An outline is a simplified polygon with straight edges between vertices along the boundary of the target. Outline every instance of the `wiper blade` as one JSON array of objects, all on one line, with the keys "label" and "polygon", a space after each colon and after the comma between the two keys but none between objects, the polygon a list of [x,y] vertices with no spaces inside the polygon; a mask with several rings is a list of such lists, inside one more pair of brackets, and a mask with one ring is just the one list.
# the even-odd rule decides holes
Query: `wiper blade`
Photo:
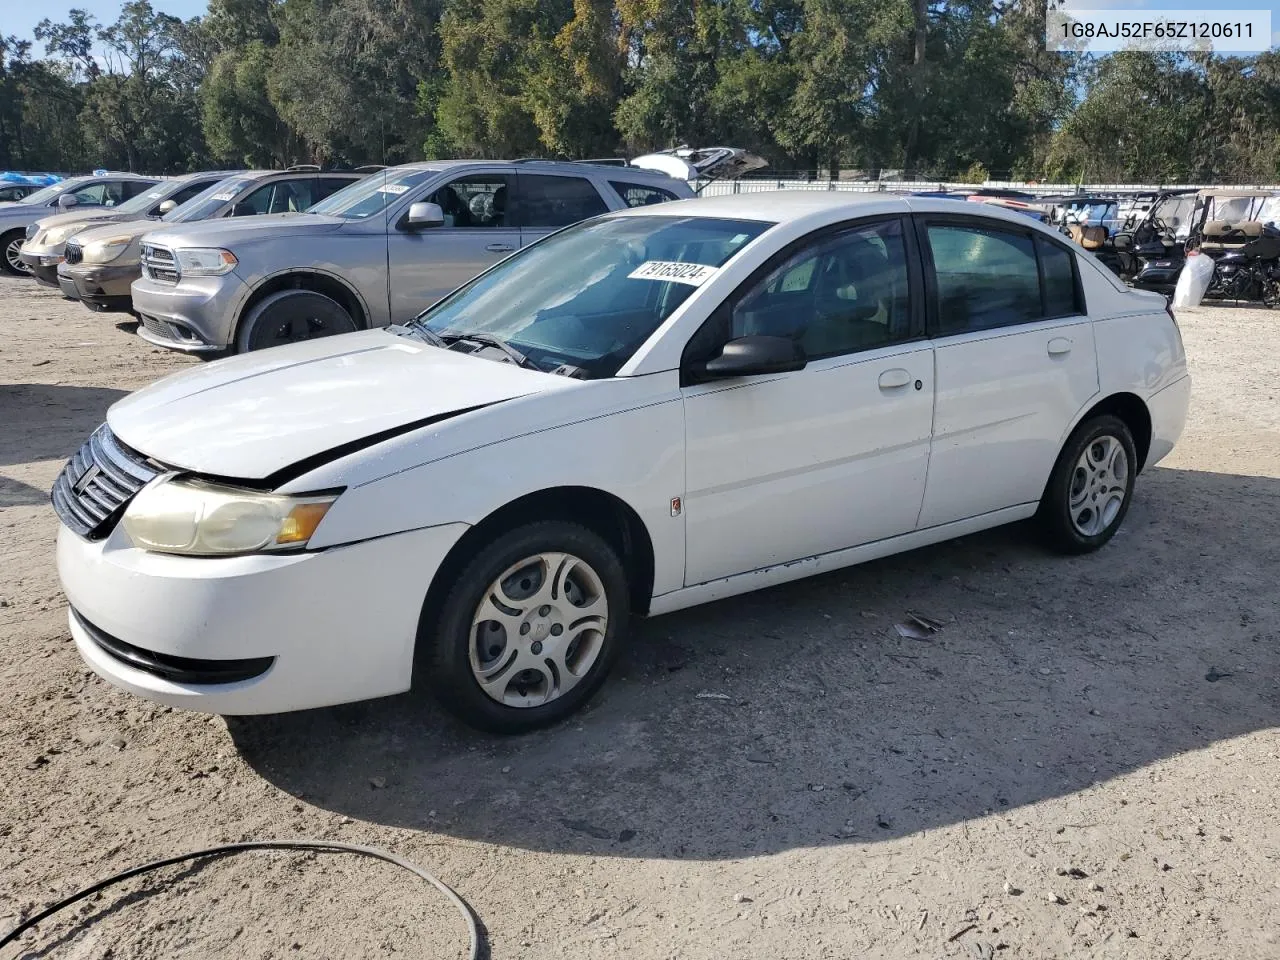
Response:
[{"label": "wiper blade", "polygon": [[415,323],[405,325],[394,324],[387,327],[388,331],[396,335],[419,339],[433,346],[444,348],[447,347],[447,342],[433,331],[422,325]]},{"label": "wiper blade", "polygon": [[441,338],[446,342],[469,341],[498,348],[519,365],[526,368],[541,371],[541,367],[524,354],[501,339],[492,335],[480,333],[445,335]]}]

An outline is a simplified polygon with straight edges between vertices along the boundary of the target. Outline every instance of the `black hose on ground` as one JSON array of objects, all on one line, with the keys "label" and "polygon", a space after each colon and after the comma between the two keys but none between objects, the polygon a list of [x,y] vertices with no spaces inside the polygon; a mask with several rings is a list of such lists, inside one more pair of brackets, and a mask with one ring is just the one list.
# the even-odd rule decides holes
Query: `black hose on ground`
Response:
[{"label": "black hose on ground", "polygon": [[183,862],[204,858],[223,857],[247,852],[267,850],[285,850],[352,854],[374,858],[398,866],[428,882],[444,895],[462,916],[468,929],[469,943],[468,960],[478,960],[480,949],[479,929],[475,915],[467,903],[445,883],[419,866],[380,848],[354,845],[337,842],[300,840],[296,841],[264,841],[229,844],[205,849],[150,862],[124,871],[85,888],[57,902],[20,924],[0,940],[0,949],[17,941],[25,932],[59,911],[106,888],[142,874]]}]

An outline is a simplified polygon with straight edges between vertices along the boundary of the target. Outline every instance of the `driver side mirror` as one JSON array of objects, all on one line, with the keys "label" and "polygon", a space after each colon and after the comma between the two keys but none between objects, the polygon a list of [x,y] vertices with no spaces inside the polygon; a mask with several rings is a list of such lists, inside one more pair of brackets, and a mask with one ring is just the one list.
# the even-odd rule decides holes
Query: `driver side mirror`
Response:
[{"label": "driver side mirror", "polygon": [[162,216],[177,208],[176,200],[170,199],[161,203],[158,208],[158,214]]},{"label": "driver side mirror", "polygon": [[428,202],[416,202],[411,204],[405,222],[407,229],[416,230],[442,226],[445,221],[443,210],[439,204]]},{"label": "driver side mirror", "polygon": [[68,194],[62,194],[57,201],[58,208],[65,210],[78,205],[79,201],[74,195]]},{"label": "driver side mirror", "polygon": [[784,337],[758,335],[741,337],[727,342],[719,355],[705,362],[698,371],[700,380],[709,380],[780,373],[801,370],[807,365],[807,358],[801,345],[795,340]]}]

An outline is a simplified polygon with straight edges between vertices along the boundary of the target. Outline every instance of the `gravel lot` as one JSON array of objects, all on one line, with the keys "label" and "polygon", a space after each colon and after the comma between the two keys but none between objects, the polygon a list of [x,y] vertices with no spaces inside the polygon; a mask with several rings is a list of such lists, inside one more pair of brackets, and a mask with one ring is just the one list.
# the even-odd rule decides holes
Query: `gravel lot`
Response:
[{"label": "gravel lot", "polygon": [[[1043,553],[1023,528],[1009,528],[645,623],[606,692],[575,723],[529,738],[502,740],[465,731],[418,695],[323,711],[232,721],[160,709],[115,690],[85,671],[69,639],[52,554],[56,523],[45,494],[63,462],[123,394],[194,361],[149,348],[113,315],[96,315],[27,281],[0,279],[0,901],[0,934],[41,905],[132,864],[225,841],[313,837],[383,845],[439,872],[483,917],[492,957],[781,958],[914,957],[1280,958],[1280,686],[1280,551],[1280,313],[1217,307],[1181,317],[1195,380],[1192,420],[1174,455],[1142,476],[1124,531],[1099,555],[1069,560]],[[464,931],[439,896],[393,868],[334,857],[272,854],[195,866],[109,893],[27,938],[15,956],[60,958],[461,956]],[[910,610],[949,621],[931,641],[900,640],[891,626]]]}]

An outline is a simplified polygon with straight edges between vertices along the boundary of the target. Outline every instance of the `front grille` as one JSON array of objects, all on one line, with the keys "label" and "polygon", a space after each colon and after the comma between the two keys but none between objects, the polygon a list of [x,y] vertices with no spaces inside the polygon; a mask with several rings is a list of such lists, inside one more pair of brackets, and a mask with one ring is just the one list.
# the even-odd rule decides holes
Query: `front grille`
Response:
[{"label": "front grille", "polygon": [[113,658],[131,667],[172,682],[191,684],[223,684],[251,679],[264,673],[273,665],[274,657],[227,660],[204,660],[159,653],[134,646],[116,638],[90,623],[73,607],[71,613],[77,623],[97,646]]},{"label": "front grille", "polygon": [[83,252],[81,246],[74,240],[68,240],[64,248],[64,259],[66,263],[70,265],[79,264],[83,258]]},{"label": "front grille", "polygon": [[100,540],[109,533],[124,506],[151,480],[161,471],[141,455],[119,442],[104,423],[67,463],[56,480],[51,493],[52,505],[60,520],[77,535],[90,540]]},{"label": "front grille", "polygon": [[173,252],[164,247],[148,244],[143,244],[141,250],[141,262],[144,274],[152,279],[175,284],[179,281],[180,275]]}]

